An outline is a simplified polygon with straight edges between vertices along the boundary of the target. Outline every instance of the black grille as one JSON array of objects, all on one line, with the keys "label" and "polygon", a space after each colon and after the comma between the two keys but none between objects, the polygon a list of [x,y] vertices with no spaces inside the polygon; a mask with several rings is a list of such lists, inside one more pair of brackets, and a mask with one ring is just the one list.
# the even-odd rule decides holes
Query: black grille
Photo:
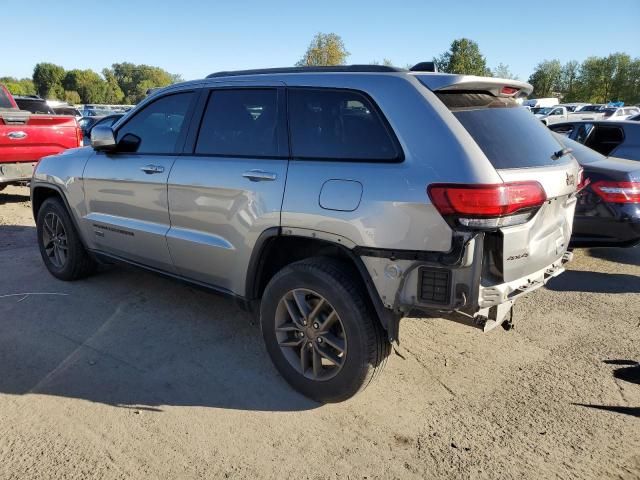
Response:
[{"label": "black grille", "polygon": [[422,267],[420,268],[419,299],[423,302],[442,304],[448,304],[450,296],[450,271],[445,269]]}]

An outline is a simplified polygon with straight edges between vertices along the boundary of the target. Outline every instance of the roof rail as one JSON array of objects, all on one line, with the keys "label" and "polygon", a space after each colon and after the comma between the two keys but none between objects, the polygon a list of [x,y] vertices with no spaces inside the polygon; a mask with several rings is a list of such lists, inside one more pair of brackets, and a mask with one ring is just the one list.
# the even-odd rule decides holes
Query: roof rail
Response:
[{"label": "roof rail", "polygon": [[341,66],[316,66],[294,67],[273,68],[214,72],[205,78],[212,78],[232,76],[257,75],[262,74],[297,73],[344,72],[402,72],[406,70],[399,68],[381,65],[345,65]]}]

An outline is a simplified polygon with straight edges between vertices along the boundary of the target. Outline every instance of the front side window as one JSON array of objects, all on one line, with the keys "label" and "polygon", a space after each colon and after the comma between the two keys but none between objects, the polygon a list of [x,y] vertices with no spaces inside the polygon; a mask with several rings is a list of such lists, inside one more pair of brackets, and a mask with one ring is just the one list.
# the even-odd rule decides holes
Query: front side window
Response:
[{"label": "front side window", "polygon": [[292,154],[294,158],[376,161],[397,161],[401,159],[400,152],[381,116],[368,98],[358,92],[343,90],[300,88],[292,88],[288,94],[288,104],[291,145]]},{"label": "front side window", "polygon": [[118,150],[125,152],[168,154],[176,153],[178,140],[184,126],[186,127],[185,118],[193,97],[192,91],[165,96],[146,106],[117,131]]},{"label": "front side window", "polygon": [[276,89],[221,89],[212,91],[209,97],[197,139],[195,153],[205,155],[262,157],[274,157],[283,156],[287,153],[279,150],[280,125],[278,110],[278,94]]}]

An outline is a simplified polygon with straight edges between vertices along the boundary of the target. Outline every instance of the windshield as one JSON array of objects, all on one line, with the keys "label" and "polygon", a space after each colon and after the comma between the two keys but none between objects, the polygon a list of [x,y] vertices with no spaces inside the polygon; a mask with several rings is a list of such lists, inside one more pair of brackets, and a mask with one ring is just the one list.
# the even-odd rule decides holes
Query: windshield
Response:
[{"label": "windshield", "polygon": [[496,169],[536,167],[568,162],[570,157],[565,155],[560,161],[552,159],[552,155],[562,148],[548,128],[510,98],[496,97],[486,92],[470,93],[437,92],[437,96],[452,112],[472,137]]},{"label": "windshield", "polygon": [[552,108],[547,107],[545,108],[539,108],[535,110],[538,110],[534,112],[535,114],[544,115],[548,115],[552,110]]}]

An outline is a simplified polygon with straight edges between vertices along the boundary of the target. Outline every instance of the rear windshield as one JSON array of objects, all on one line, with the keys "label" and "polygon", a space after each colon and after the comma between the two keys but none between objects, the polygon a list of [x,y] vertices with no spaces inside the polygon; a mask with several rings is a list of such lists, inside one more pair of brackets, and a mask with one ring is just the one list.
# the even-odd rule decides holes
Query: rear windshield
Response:
[{"label": "rear windshield", "polygon": [[22,99],[16,98],[15,100],[18,106],[22,110],[26,110],[32,113],[37,114],[56,114],[53,110],[44,100],[32,99]]},{"label": "rear windshield", "polygon": [[496,169],[508,169],[545,166],[568,162],[570,157],[566,156],[554,161],[551,156],[562,147],[547,128],[526,109],[521,107],[511,98],[496,97],[487,92],[437,92],[438,96],[465,128],[475,141]]}]

